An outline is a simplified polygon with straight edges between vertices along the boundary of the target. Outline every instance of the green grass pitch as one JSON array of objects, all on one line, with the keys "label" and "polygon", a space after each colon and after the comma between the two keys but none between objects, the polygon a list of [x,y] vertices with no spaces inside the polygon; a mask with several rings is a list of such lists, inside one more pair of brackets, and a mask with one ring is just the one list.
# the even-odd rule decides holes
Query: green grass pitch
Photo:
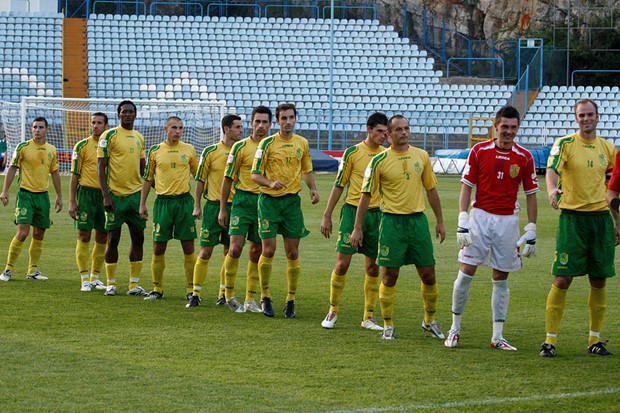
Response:
[{"label": "green grass pitch", "polygon": [[[544,336],[544,314],[546,297],[552,280],[549,271],[553,256],[558,212],[549,208],[543,181],[538,196],[539,207],[537,257],[524,260],[524,270],[510,275],[511,300],[505,331],[506,338],[520,349],[516,352],[503,352],[489,347],[492,325],[490,303],[491,285],[489,268],[478,269],[464,317],[459,348],[449,350],[421,330],[422,308],[418,278],[413,266],[403,268],[397,285],[395,307],[396,341],[382,342],[378,333],[359,328],[363,310],[363,259],[355,256],[341,302],[340,318],[334,330],[322,330],[320,323],[328,310],[329,279],[335,260],[335,238],[323,239],[318,228],[333,180],[333,175],[316,175],[322,202],[312,207],[306,188],[301,192],[309,236],[301,242],[302,277],[297,295],[297,319],[284,319],[285,282],[283,244],[279,238],[271,285],[276,315],[272,320],[259,314],[235,314],[224,307],[215,307],[222,247],[217,247],[211,262],[202,306],[190,310],[185,308],[181,247],[175,240],[169,244],[164,282],[165,299],[154,303],[126,295],[129,237],[124,228],[118,271],[119,297],[104,297],[101,292],[81,293],[74,255],[76,235],[68,212],[68,178],[62,177],[65,209],[54,217],[54,225],[46,234],[41,269],[50,278],[46,283],[25,280],[29,240],[25,244],[11,281],[0,285],[0,411],[46,411],[371,412],[404,411],[552,411],[579,412],[614,411],[620,402],[620,293],[619,280],[611,279],[608,286],[609,306],[604,332],[614,356],[605,358],[587,354],[588,311],[586,278],[576,279],[570,290],[559,337],[558,356],[554,359],[540,359],[537,354]],[[439,177],[439,187],[448,239],[442,244],[434,243],[440,294],[437,318],[446,333],[449,328],[452,285],[457,271],[455,232],[460,185],[458,177]],[[0,259],[3,265],[9,243],[15,231],[12,221],[16,186],[14,182],[9,207],[0,208]],[[141,285],[150,290],[151,226],[146,231],[145,256]],[[246,251],[237,277],[237,296],[244,297]],[[436,225],[431,209],[427,209],[430,225]],[[521,212],[521,227],[526,223],[525,211]]]}]

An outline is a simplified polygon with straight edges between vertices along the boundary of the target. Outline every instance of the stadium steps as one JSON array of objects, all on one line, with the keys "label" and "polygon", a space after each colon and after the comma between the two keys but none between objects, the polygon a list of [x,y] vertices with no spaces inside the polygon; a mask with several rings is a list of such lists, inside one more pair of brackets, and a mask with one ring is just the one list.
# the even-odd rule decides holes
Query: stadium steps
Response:
[{"label": "stadium steps", "polygon": [[65,18],[63,21],[63,97],[74,98],[88,98],[88,73],[87,50],[86,23],[86,19],[80,18]]}]

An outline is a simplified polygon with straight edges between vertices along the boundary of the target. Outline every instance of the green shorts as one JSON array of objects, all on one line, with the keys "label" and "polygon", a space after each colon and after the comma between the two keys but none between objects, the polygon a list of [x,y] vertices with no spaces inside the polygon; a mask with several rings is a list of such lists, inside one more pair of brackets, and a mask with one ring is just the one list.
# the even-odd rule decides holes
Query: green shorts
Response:
[{"label": "green shorts", "polygon": [[273,197],[266,194],[260,193],[258,202],[259,234],[261,239],[275,238],[279,233],[287,238],[298,239],[308,236],[309,232],[305,227],[303,214],[301,208],[301,200],[298,194],[290,194],[279,197]]},{"label": "green shorts", "polygon": [[19,188],[21,189],[17,192],[14,224],[28,224],[32,226],[44,229],[50,228],[52,223],[50,217],[50,202],[48,192],[35,193]]},{"label": "green shorts", "polygon": [[79,186],[77,192],[78,215],[78,219],[74,221],[74,228],[79,230],[90,231],[94,228],[96,231],[105,232],[105,212],[103,204],[103,198],[100,189],[81,186]]},{"label": "green shorts", "polygon": [[[204,247],[213,247],[219,244],[228,246],[230,244],[230,240],[227,229],[223,228],[218,224],[218,219],[220,204],[216,201],[207,201],[203,208],[203,214],[200,241],[200,245]],[[226,207],[230,215],[230,202]]]},{"label": "green shorts", "polygon": [[351,247],[350,242],[350,236],[353,230],[357,211],[357,207],[345,203],[342,208],[340,219],[339,235],[337,243],[336,251],[345,254],[352,255],[357,252],[376,260],[378,251],[379,232],[379,228],[381,216],[381,212],[379,208],[369,209],[365,215],[362,225],[363,240],[362,245],[357,250]]},{"label": "green shorts", "polygon": [[172,196],[158,195],[154,204],[153,233],[153,241],[160,242],[166,242],[173,238],[179,240],[192,240],[197,239],[195,219],[192,214],[193,210],[193,199],[189,192],[178,196]]},{"label": "green shorts", "polygon": [[377,265],[390,268],[396,268],[406,265],[413,264],[417,266],[430,266],[435,265],[435,261],[433,253],[433,246],[427,219],[423,212],[405,215],[389,214],[385,213],[382,215],[379,232],[379,253]]},{"label": "green shorts", "polygon": [[609,211],[595,212],[581,212],[562,210],[559,221],[555,257],[552,267],[552,274],[556,276],[580,276],[588,274],[593,277],[604,278],[613,277],[615,273],[614,261],[615,255],[615,232],[613,220]]},{"label": "green shorts", "polygon": [[231,210],[229,231],[229,235],[240,235],[255,243],[261,243],[258,230],[258,194],[238,190],[235,194],[233,198]]},{"label": "green shorts", "polygon": [[110,212],[106,212],[106,222],[105,229],[109,231],[119,229],[123,223],[131,223],[142,229],[146,228],[146,221],[139,215],[140,195],[140,191],[133,194],[125,196],[117,196],[111,193],[110,196],[115,205],[114,211]]}]

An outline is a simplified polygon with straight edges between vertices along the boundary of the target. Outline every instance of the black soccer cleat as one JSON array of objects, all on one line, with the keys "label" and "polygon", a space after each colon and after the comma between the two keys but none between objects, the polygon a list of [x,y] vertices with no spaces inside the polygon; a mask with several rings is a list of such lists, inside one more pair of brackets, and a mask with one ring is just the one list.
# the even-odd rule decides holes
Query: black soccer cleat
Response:
[{"label": "black soccer cleat", "polygon": [[609,356],[614,354],[610,352],[605,348],[604,344],[606,344],[607,340],[603,341],[601,341],[593,344],[589,346],[588,351],[589,353],[598,355],[603,356]]},{"label": "black soccer cleat", "polygon": [[291,319],[296,317],[295,309],[295,302],[296,301],[292,300],[291,301],[287,301],[284,311],[285,318]]},{"label": "black soccer cleat", "polygon": [[265,316],[270,317],[274,317],[274,312],[271,300],[271,298],[267,297],[265,297],[261,302],[262,311]]},{"label": "black soccer cleat", "polygon": [[185,307],[187,308],[191,308],[199,306],[201,302],[201,300],[199,296],[193,296],[193,294],[189,301],[186,305]]},{"label": "black soccer cleat", "polygon": [[556,347],[551,344],[547,343],[543,343],[540,351],[539,354],[540,357],[555,357],[556,353],[555,348]]}]

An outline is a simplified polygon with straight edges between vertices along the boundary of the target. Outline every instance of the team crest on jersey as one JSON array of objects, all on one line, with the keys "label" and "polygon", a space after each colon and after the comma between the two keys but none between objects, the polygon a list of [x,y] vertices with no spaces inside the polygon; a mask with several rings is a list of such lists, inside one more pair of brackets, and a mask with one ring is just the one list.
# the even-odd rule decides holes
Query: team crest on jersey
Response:
[{"label": "team crest on jersey", "polygon": [[558,155],[560,151],[560,147],[558,145],[554,145],[551,149],[550,154],[550,156],[556,156]]},{"label": "team crest on jersey", "polygon": [[51,162],[53,158],[53,157],[52,153],[48,152],[47,155],[48,161]]},{"label": "team crest on jersey", "polygon": [[349,233],[345,233],[344,236],[343,242],[346,244],[350,244],[350,238],[351,234]]},{"label": "team crest on jersey", "polygon": [[371,169],[372,168],[368,167],[365,169],[364,176],[365,178],[369,178],[371,175]]},{"label": "team crest on jersey", "polygon": [[269,221],[267,219],[263,219],[261,223],[261,226],[263,230],[267,230],[269,227]]},{"label": "team crest on jersey", "polygon": [[115,221],[115,214],[112,212],[108,212],[107,211],[106,216],[108,220],[108,221],[113,222]]},{"label": "team crest on jersey", "polygon": [[512,165],[511,165],[509,170],[509,174],[511,178],[515,178],[518,176],[520,169],[518,165],[514,164]]},{"label": "team crest on jersey", "polygon": [[420,172],[421,174],[422,167],[419,161],[415,161],[417,162],[414,162],[413,167],[414,171],[419,174]]},{"label": "team crest on jersey", "polygon": [[185,164],[187,164],[189,160],[189,158],[186,154],[182,154],[180,158],[182,163]]},{"label": "team crest on jersey", "polygon": [[338,169],[338,171],[341,171],[343,168],[343,160],[342,158],[339,162]]},{"label": "team crest on jersey", "polygon": [[23,207],[22,209],[21,207],[20,214],[23,216],[27,215],[28,210],[26,209],[28,208]]},{"label": "team crest on jersey", "polygon": [[225,163],[229,164],[232,164],[234,160],[234,156],[231,154],[229,154],[227,158],[227,162]]},{"label": "team crest on jersey", "polygon": [[79,219],[80,217],[80,221],[86,221],[88,217],[88,216],[87,212],[80,212]]},{"label": "team crest on jersey", "polygon": [[255,153],[255,157],[256,159],[260,159],[262,157],[263,151],[263,150],[259,148],[260,149],[257,149]]},{"label": "team crest on jersey", "polygon": [[608,163],[606,155],[602,154],[600,154],[599,157],[599,161],[601,165],[602,166],[606,166]]},{"label": "team crest on jersey", "polygon": [[567,253],[562,253],[560,256],[559,260],[560,264],[565,265],[568,263],[569,259],[569,257]]},{"label": "team crest on jersey", "polygon": [[139,152],[141,149],[141,145],[139,141],[136,141],[136,148]]},{"label": "team crest on jersey", "polygon": [[239,216],[233,216],[231,220],[231,225],[237,226],[239,223]]},{"label": "team crest on jersey", "polygon": [[297,148],[296,151],[296,157],[299,161],[302,158],[303,154],[303,152],[301,148]]},{"label": "team crest on jersey", "polygon": [[389,254],[390,250],[388,246],[382,246],[380,249],[380,255],[383,256],[387,256]]},{"label": "team crest on jersey", "polygon": [[99,147],[102,148],[106,148],[107,146],[107,140],[105,139],[100,139],[99,142]]},{"label": "team crest on jersey", "polygon": [[74,151],[73,153],[72,151],[72,159],[75,160],[78,158],[78,153]]},{"label": "team crest on jersey", "polygon": [[203,238],[208,239],[210,234],[208,229],[204,229],[202,233],[203,237]]}]

